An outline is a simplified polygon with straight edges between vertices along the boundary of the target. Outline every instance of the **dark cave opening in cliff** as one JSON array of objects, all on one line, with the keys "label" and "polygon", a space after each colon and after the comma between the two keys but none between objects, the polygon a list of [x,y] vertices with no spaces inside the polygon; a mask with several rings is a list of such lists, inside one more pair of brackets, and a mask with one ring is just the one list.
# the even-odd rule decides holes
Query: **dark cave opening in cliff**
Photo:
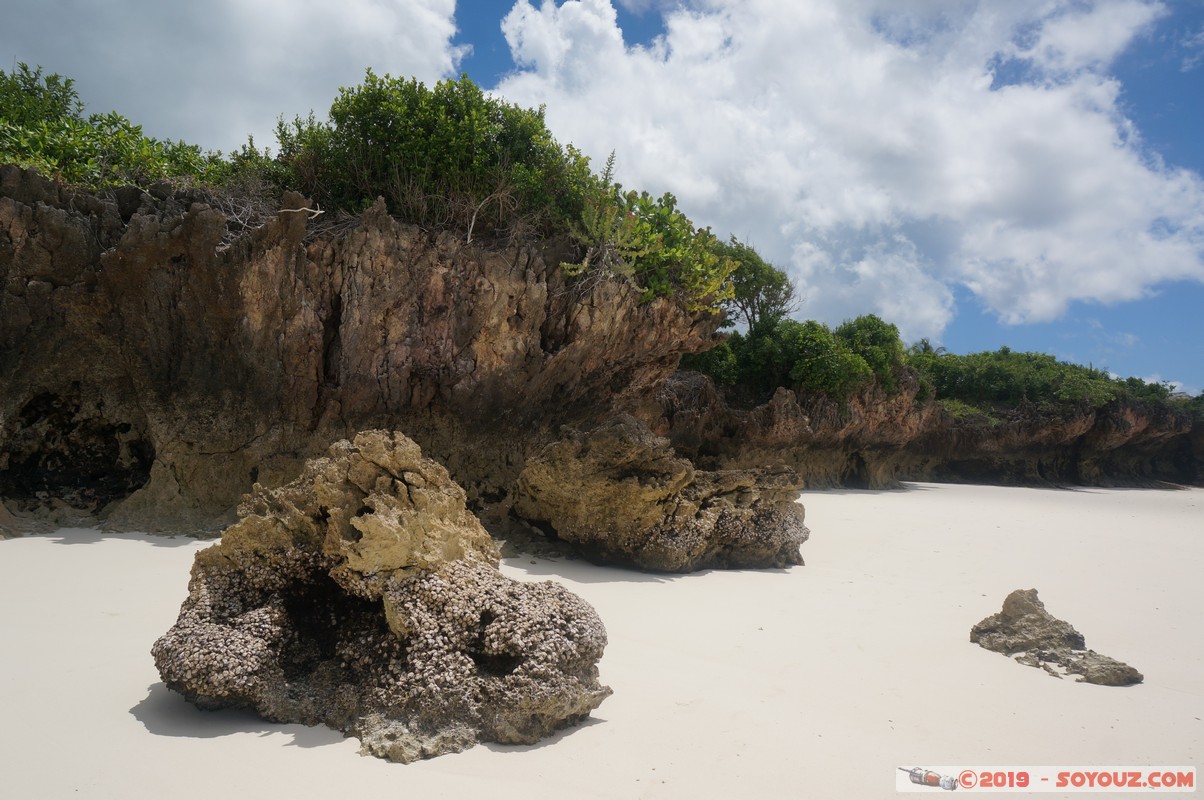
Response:
[{"label": "dark cave opening in cliff", "polygon": [[22,511],[48,507],[56,500],[79,510],[98,511],[114,501],[124,499],[147,483],[156,451],[143,430],[122,415],[110,413],[103,399],[92,396],[75,383],[58,390],[38,393],[25,402],[8,426],[6,451],[0,458],[0,497]]},{"label": "dark cave opening in cliff", "polygon": [[854,452],[849,455],[841,482],[844,487],[855,489],[872,489],[868,467],[861,453]]}]

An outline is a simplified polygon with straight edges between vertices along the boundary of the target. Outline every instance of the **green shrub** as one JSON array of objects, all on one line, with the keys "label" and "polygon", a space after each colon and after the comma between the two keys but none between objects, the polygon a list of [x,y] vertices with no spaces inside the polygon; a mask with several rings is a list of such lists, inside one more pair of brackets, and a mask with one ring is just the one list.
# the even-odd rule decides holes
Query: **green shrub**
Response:
[{"label": "green shrub", "polygon": [[783,323],[787,330],[786,338],[793,361],[789,374],[791,382],[803,390],[823,393],[834,399],[845,400],[856,390],[872,381],[873,369],[864,356],[854,350],[839,333],[840,327],[835,334],[821,323],[810,321],[800,324],[790,320]]},{"label": "green shrub", "polygon": [[1204,424],[1204,391],[1199,394],[1185,401],[1186,409],[1191,413],[1196,424]]},{"label": "green shrub", "polygon": [[32,167],[66,183],[94,189],[131,184],[145,187],[158,179],[187,178],[200,182],[217,182],[226,170],[219,153],[203,154],[199,147],[180,141],[161,141],[144,135],[141,127],[115,112],[85,116],[72,80],[55,74],[45,75],[41,68],[32,69],[22,62],[11,74],[0,71],[0,160]]},{"label": "green shrub", "polygon": [[992,426],[998,425],[1001,421],[999,417],[987,410],[954,398],[945,398],[937,401],[942,408],[955,419],[962,420],[976,419],[981,420]]},{"label": "green shrub", "polygon": [[730,341],[726,341],[703,353],[689,354],[682,357],[681,368],[696,371],[710,376],[718,386],[735,386],[740,380],[740,365]]},{"label": "green shrub", "polygon": [[1170,388],[1163,384],[1150,384],[1137,378],[1115,379],[1104,370],[1060,361],[1049,354],[1016,352],[1004,346],[997,351],[962,355],[921,351],[914,347],[906,360],[919,374],[922,380],[931,381],[938,399],[957,399],[981,408],[997,405],[1012,407],[1024,403],[1052,406],[1065,405],[1080,405],[1097,408],[1117,400],[1141,400],[1164,404],[1170,397]]},{"label": "green shrub", "polygon": [[277,125],[281,157],[296,177],[303,191],[332,206],[358,212],[383,195],[392,214],[429,228],[456,228],[478,236],[520,233],[547,234],[566,231],[570,221],[578,220],[592,178],[586,158],[573,148],[559,146],[546,126],[542,110],[523,109],[489,96],[465,75],[429,87],[417,80],[378,76],[369,69],[361,85],[342,89],[330,107],[328,124],[311,117]]},{"label": "green shrub", "polygon": [[885,322],[875,315],[869,314],[846,321],[835,329],[835,336],[845,344],[849,350],[862,358],[887,394],[893,394],[897,391],[894,371],[904,364],[904,351],[897,326]]},{"label": "green shrub", "polygon": [[625,191],[612,180],[614,157],[612,152],[602,175],[595,180],[584,200],[580,220],[571,224],[569,229],[585,251],[580,262],[561,264],[571,276],[608,272],[629,275],[643,291],[645,301],[657,297],[678,297],[689,310],[718,312],[734,293],[730,278],[738,263],[722,255],[709,228],[696,228],[688,217],[676,207],[676,197],[669,193],[655,199],[645,192]]},{"label": "green shrub", "polygon": [[853,351],[824,324],[814,321],[801,322],[784,318],[771,326],[761,326],[747,334],[733,333],[725,343],[714,350],[683,360],[683,366],[710,374],[717,384],[737,387],[740,395],[756,402],[764,401],[779,387],[793,388],[808,393],[820,393],[840,402],[847,401],[851,394],[873,381],[873,374],[865,359]]}]

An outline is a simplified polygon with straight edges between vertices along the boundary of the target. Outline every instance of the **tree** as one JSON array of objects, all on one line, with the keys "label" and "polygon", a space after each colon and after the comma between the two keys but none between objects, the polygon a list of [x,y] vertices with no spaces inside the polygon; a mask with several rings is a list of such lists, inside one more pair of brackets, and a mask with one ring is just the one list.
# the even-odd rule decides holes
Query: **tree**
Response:
[{"label": "tree", "polygon": [[788,275],[767,262],[750,246],[741,242],[733,234],[727,242],[716,241],[714,249],[722,258],[731,259],[737,266],[731,276],[732,296],[725,304],[730,317],[742,322],[751,330],[770,328],[797,308],[793,284]]},{"label": "tree", "polygon": [[810,393],[821,393],[843,403],[854,391],[872,381],[873,374],[865,359],[853,351],[824,324],[814,321],[801,322],[787,318],[770,325],[762,325],[747,334],[733,333],[726,343],[706,353],[683,359],[683,366],[711,375],[717,384],[735,386],[744,399],[762,403],[779,387],[795,388]]},{"label": "tree", "polygon": [[0,107],[3,111],[2,123],[16,127],[32,127],[44,121],[54,121],[66,118],[81,119],[84,107],[80,101],[72,79],[53,74],[45,75],[41,67],[33,69],[22,61],[11,74],[0,71]]},{"label": "tree", "polygon": [[870,313],[845,322],[835,329],[835,335],[847,345],[850,350],[863,358],[888,394],[895,393],[894,370],[903,365],[904,351],[897,326],[889,323]]},{"label": "tree", "polygon": [[790,327],[787,342],[794,361],[788,376],[798,387],[806,390],[824,393],[836,400],[846,400],[855,390],[871,382],[873,373],[866,359],[847,345],[840,336],[835,335],[824,325],[815,321],[809,321]]},{"label": "tree", "polygon": [[914,343],[908,348],[907,353],[910,356],[941,356],[948,352],[946,348],[942,346],[934,346],[928,338],[922,338]]}]

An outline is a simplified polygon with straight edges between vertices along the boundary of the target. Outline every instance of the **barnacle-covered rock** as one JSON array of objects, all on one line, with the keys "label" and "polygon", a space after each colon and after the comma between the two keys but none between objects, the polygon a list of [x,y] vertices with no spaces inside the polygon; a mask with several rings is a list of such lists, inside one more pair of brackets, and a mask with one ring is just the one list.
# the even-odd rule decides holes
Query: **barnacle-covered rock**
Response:
[{"label": "barnacle-covered rock", "polygon": [[586,554],[605,562],[627,563],[648,570],[682,572],[711,568],[779,568],[803,563],[799,550],[809,533],[804,524],[804,508],[796,502],[802,482],[789,467],[714,471],[696,470],[689,460],[677,456],[669,442],[629,415],[619,415],[588,432],[566,430],[563,439],[548,446],[530,460],[519,478],[513,510],[520,518],[552,530],[560,538],[578,545]]},{"label": "barnacle-covered rock", "polygon": [[225,532],[221,543],[198,553],[179,620],[151,649],[164,683],[202,708],[250,708],[272,721],[328,725],[360,738],[365,752],[400,762],[466,749],[479,741],[533,743],[555,730],[583,719],[611,693],[598,682],[596,665],[606,643],[606,631],[592,607],[556,583],[519,583],[500,574],[495,543],[465,506],[463,491],[439,464],[423,457],[418,445],[400,434],[372,430],[332,445],[326,457],[309,461],[300,479],[270,493],[259,487],[240,506],[240,520]]},{"label": "barnacle-covered rock", "polygon": [[1052,616],[1039,599],[1036,589],[1014,590],[1005,599],[1001,611],[982,620],[971,629],[970,640],[984,648],[1013,657],[1019,663],[1043,669],[1050,674],[1060,678],[1068,674],[1079,675],[1077,681],[1112,686],[1126,686],[1143,682],[1143,676],[1138,670],[1124,663],[1086,648],[1085,639],[1070,623]]}]

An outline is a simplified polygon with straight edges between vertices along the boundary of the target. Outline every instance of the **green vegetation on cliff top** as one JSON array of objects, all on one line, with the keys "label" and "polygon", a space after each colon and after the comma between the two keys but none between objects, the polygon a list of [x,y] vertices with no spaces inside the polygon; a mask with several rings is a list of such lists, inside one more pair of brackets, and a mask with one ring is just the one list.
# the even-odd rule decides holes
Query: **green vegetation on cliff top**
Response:
[{"label": "green vegetation on cliff top", "polygon": [[565,237],[577,242],[582,256],[570,273],[616,272],[628,275],[643,291],[645,298],[678,297],[691,311],[715,310],[732,292],[729,277],[738,265],[721,253],[710,230],[696,227],[668,193],[656,199],[645,193],[625,192],[605,174],[594,174],[585,155],[554,140],[541,110],[524,109],[487,95],[466,76],[429,87],[420,82],[376,75],[369,69],[362,84],[340,90],[324,122],[311,116],[277,123],[278,153],[258,149],[252,140],[227,158],[181,142],[162,142],[144,135],[140,126],[115,113],[86,116],[72,80],[21,64],[12,74],[0,73],[0,160],[33,167],[66,183],[97,191],[128,184],[145,187],[156,181],[299,191],[326,209],[360,213],[382,196],[394,216],[432,230],[457,230],[471,240],[508,242]]},{"label": "green vegetation on cliff top", "polygon": [[511,242],[563,236],[576,243],[578,259],[562,265],[568,275],[626,274],[643,290],[644,298],[676,297],[692,311],[722,311],[745,328],[708,352],[685,358],[682,365],[709,374],[735,397],[749,403],[765,399],[779,386],[827,396],[841,403],[875,382],[888,395],[896,394],[906,374],[918,385],[917,402],[935,398],[960,417],[1021,405],[1099,407],[1116,400],[1181,406],[1204,418],[1204,396],[1173,403],[1169,386],[1133,378],[1115,379],[1102,370],[1061,362],[1049,355],[1008,350],[964,355],[946,354],[923,341],[905,350],[896,327],[870,314],[831,327],[787,318],[796,305],[789,277],[734,237],[726,242],[692,223],[669,193],[657,198],[624,188],[612,180],[613,156],[600,175],[576,148],[559,144],[546,127],[543,110],[524,109],[487,95],[466,76],[431,86],[367,72],[363,84],[340,90],[324,122],[311,116],[277,123],[277,154],[258,149],[252,140],[227,157],[184,142],[158,141],[117,112],[87,115],[71,79],[19,64],[11,74],[0,71],[0,161],[34,168],[64,183],[99,192],[125,184],[146,188],[157,181],[273,194],[296,189],[327,209],[358,213],[383,196],[391,214],[428,229],[461,231],[469,241]]},{"label": "green vegetation on cliff top", "polygon": [[997,413],[1026,406],[1042,409],[1097,409],[1114,402],[1144,404],[1192,413],[1204,419],[1204,395],[1194,398],[1174,397],[1170,385],[1133,378],[1115,378],[1104,370],[1061,361],[1047,354],[1012,351],[1005,346],[996,351],[960,355],[944,352],[922,341],[905,350],[896,327],[873,315],[864,315],[831,329],[816,321],[801,322],[783,318],[767,326],[731,335],[728,340],[708,352],[683,358],[683,366],[710,375],[739,404],[763,403],[779,387],[825,396],[840,403],[875,384],[887,396],[897,395],[906,383],[919,403],[935,399],[954,417],[995,420]]}]

